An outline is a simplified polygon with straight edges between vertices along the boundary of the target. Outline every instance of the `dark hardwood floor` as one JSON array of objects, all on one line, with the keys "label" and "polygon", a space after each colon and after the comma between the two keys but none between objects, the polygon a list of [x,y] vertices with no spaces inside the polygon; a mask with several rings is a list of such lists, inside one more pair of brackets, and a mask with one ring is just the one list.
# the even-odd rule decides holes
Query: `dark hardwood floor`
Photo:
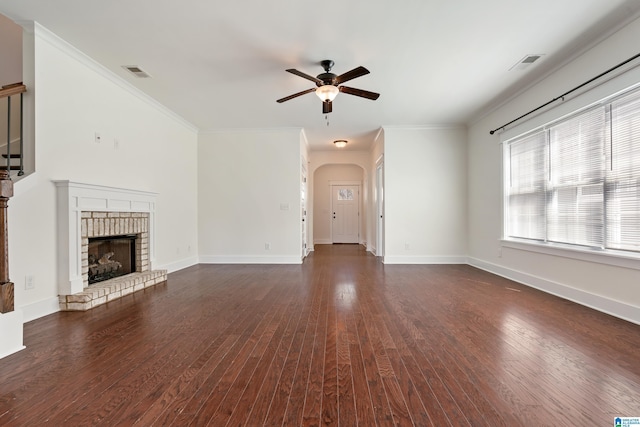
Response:
[{"label": "dark hardwood floor", "polygon": [[100,424],[110,426],[213,426],[386,425],[448,426],[612,426],[615,416],[640,416],[640,327],[464,265],[418,266],[385,265],[356,245],[319,246],[303,265],[199,265],[169,275],[168,282],[85,312],[57,313],[25,324],[25,350],[0,360],[0,426],[76,426]]}]

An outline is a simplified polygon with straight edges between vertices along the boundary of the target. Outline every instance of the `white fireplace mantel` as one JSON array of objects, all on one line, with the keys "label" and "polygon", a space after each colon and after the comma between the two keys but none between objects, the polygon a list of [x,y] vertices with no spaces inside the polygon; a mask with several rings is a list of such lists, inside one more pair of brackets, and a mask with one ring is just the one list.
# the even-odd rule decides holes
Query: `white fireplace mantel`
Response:
[{"label": "white fireplace mantel", "polygon": [[157,193],[95,185],[62,180],[54,180],[57,190],[57,222],[58,244],[58,286],[60,295],[72,295],[83,291],[84,286],[81,255],[82,251],[81,232],[81,219],[83,211],[120,212],[134,212],[149,213],[149,256],[150,268],[155,264],[155,209]]}]

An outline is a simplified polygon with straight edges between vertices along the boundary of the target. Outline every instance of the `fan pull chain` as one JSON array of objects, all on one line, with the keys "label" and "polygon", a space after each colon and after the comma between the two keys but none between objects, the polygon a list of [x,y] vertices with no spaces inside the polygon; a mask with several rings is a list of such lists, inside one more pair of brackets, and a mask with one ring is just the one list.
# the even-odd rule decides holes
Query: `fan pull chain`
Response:
[{"label": "fan pull chain", "polygon": [[327,127],[329,126],[328,114],[325,114],[325,118]]}]

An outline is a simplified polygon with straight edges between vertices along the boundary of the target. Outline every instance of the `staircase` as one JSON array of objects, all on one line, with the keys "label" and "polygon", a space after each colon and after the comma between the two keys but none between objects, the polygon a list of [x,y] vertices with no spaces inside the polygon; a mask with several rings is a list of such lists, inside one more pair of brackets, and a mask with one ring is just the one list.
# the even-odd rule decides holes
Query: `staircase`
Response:
[{"label": "staircase", "polygon": [[4,144],[0,143],[2,154],[0,169],[0,314],[6,314],[14,311],[14,285],[9,279],[8,258],[7,219],[7,207],[9,198],[13,195],[13,183],[10,176],[13,170],[18,177],[24,175],[23,115],[23,97],[26,87],[21,83],[2,86],[0,90],[0,141],[2,141],[2,135],[7,135]]},{"label": "staircase", "polygon": [[26,87],[21,83],[16,83],[3,86],[0,90],[0,150],[2,157],[0,160],[0,170],[5,170],[18,176],[24,175],[24,153],[23,130],[23,95],[26,91]]}]

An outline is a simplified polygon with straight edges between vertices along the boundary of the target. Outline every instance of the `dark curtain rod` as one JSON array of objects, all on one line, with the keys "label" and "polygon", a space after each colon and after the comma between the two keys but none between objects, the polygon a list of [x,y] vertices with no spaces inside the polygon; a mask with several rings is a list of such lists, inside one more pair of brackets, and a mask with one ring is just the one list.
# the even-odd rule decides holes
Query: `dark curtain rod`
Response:
[{"label": "dark curtain rod", "polygon": [[562,99],[566,96],[579,89],[598,79],[630,62],[639,57],[640,57],[640,53],[630,58],[607,70],[585,82],[579,85],[557,97],[534,109],[489,132],[492,136],[496,131],[503,129],[513,123],[541,109],[558,100]]}]

